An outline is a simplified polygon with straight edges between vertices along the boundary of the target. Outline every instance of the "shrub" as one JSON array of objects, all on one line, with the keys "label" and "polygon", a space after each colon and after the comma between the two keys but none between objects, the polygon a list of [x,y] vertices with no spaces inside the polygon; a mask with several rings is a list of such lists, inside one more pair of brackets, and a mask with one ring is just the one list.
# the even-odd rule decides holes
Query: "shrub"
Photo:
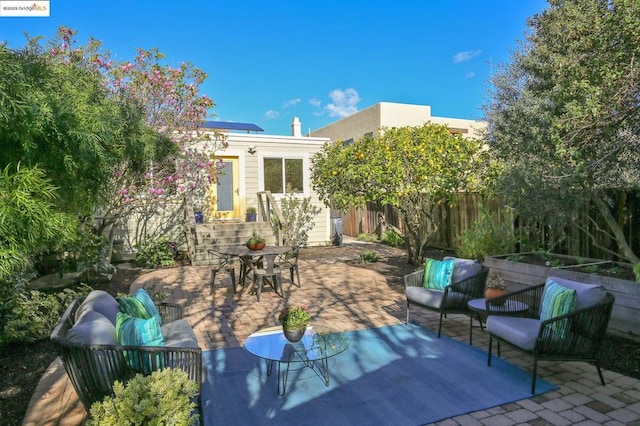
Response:
[{"label": "shrub", "polygon": [[83,284],[75,289],[68,289],[52,294],[47,294],[37,290],[23,291],[15,294],[14,298],[11,302],[11,309],[8,310],[4,319],[5,325],[0,331],[0,346],[10,342],[33,342],[48,337],[64,312],[73,299],[87,294],[93,289]]},{"label": "shrub", "polygon": [[169,241],[168,237],[163,237],[154,241],[150,241],[141,247],[136,254],[136,263],[147,268],[153,268],[171,266],[175,265],[175,259],[174,246]]},{"label": "shrub", "polygon": [[[320,208],[312,204],[310,197],[302,198],[295,197],[292,193],[281,199],[280,207],[284,218],[283,229],[283,239],[288,245],[304,247],[308,240],[308,233],[315,225],[313,219],[321,212]],[[273,222],[271,227],[277,226]]]},{"label": "shrub", "polygon": [[184,371],[177,369],[165,369],[160,371],[154,371],[149,377],[138,374],[125,385],[118,381],[114,382],[113,391],[114,397],[107,396],[102,402],[95,402],[90,409],[91,418],[87,421],[87,425],[116,426],[125,424],[130,425],[195,425],[199,417],[194,410],[196,406],[192,399],[197,395],[198,386],[194,381],[190,380]]},{"label": "shrub", "polygon": [[366,250],[360,254],[360,259],[362,263],[373,263],[378,262],[379,258],[376,252],[375,252],[371,250]]},{"label": "shrub", "polygon": [[405,241],[403,237],[394,231],[392,230],[386,230],[381,237],[381,241],[386,244],[396,247],[403,246],[405,245]]},{"label": "shrub", "polygon": [[358,234],[357,239],[359,241],[363,241],[372,242],[377,241],[377,237],[375,234],[361,233],[362,234]]},{"label": "shrub", "polygon": [[511,227],[511,224],[507,222],[497,223],[496,219],[483,207],[480,219],[472,225],[470,229],[463,233],[459,238],[459,246],[456,253],[461,257],[482,260],[485,256],[492,255],[510,253],[512,252],[515,241]]}]

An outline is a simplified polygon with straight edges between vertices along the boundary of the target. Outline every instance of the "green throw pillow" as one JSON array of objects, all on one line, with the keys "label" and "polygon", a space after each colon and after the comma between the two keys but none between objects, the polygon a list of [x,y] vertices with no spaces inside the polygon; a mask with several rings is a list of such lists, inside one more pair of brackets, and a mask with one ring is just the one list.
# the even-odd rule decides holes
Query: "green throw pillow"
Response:
[{"label": "green throw pillow", "polygon": [[[116,317],[116,337],[119,344],[127,346],[164,346],[165,344],[160,325],[154,317],[146,319],[138,318],[119,312]],[[145,354],[141,357],[137,354],[125,352],[125,356],[132,369],[149,375],[153,370],[152,354]],[[157,355],[156,362],[157,370],[164,367],[160,355]]]},{"label": "green throw pillow", "polygon": [[148,319],[152,317],[156,318],[156,319],[161,326],[162,322],[162,319],[156,306],[152,299],[144,289],[140,288],[135,292],[133,296],[127,297],[120,297],[117,299],[121,312],[137,318]]},{"label": "green throw pillow", "polygon": [[154,302],[144,288],[140,288],[134,293],[133,297],[141,302],[145,308],[149,317],[153,317],[157,320],[160,325],[162,325],[162,319],[158,310]]},{"label": "green throw pillow", "polygon": [[136,318],[147,319],[151,318],[152,316],[147,310],[143,302],[139,299],[132,296],[126,297],[119,297],[117,298],[120,308],[120,312],[131,316]]},{"label": "green throw pillow", "polygon": [[[560,285],[555,282],[550,280],[545,287],[544,294],[541,304],[540,320],[543,321],[570,313],[574,310],[576,303],[576,290],[567,288]],[[568,320],[561,320],[552,325],[553,332],[559,337],[564,337],[566,333],[569,324]]]},{"label": "green throw pillow", "polygon": [[447,286],[451,285],[454,266],[455,264],[455,259],[440,261],[432,259],[426,259],[425,264],[425,270],[423,287],[433,289],[444,290]]}]

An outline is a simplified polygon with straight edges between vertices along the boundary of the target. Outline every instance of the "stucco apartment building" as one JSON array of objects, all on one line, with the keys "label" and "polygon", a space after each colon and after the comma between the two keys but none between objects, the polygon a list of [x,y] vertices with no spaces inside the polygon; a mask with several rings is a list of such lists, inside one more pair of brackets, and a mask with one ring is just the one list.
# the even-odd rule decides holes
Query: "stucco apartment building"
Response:
[{"label": "stucco apartment building", "polygon": [[384,102],[380,102],[319,129],[310,132],[309,137],[326,137],[333,141],[339,140],[345,142],[359,139],[368,134],[372,135],[385,127],[421,126],[428,122],[447,125],[452,133],[459,133],[470,138],[480,138],[481,134],[487,126],[486,122],[466,119],[439,117],[431,116],[431,106]]}]

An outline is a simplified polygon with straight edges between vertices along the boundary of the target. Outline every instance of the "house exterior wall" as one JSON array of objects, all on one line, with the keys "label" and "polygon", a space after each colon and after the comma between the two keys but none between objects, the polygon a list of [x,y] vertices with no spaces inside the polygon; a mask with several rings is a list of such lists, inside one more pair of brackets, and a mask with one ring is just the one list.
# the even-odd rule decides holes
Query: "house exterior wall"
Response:
[{"label": "house exterior wall", "polygon": [[351,139],[357,140],[369,133],[375,134],[384,127],[421,126],[428,122],[448,125],[452,131],[460,132],[467,137],[480,138],[482,130],[486,128],[486,122],[465,119],[441,117],[435,117],[431,115],[431,107],[424,105],[402,104],[398,103],[380,102],[310,133],[311,137],[327,137],[333,140],[345,141]]},{"label": "house exterior wall", "polygon": [[[227,157],[238,157],[240,178],[239,189],[241,218],[244,218],[247,206],[258,207],[257,193],[264,190],[264,175],[263,160],[267,157],[302,159],[303,163],[303,193],[293,195],[306,198],[310,197],[313,204],[321,209],[321,213],[314,218],[315,226],[309,233],[308,245],[325,245],[330,244],[330,211],[319,198],[316,192],[312,189],[310,179],[311,159],[314,154],[322,149],[323,145],[328,142],[328,138],[318,137],[265,135],[259,134],[227,133],[228,149],[216,151],[216,156]],[[273,194],[278,201],[284,198],[285,194]],[[256,150],[254,154],[249,153],[249,146]]]}]

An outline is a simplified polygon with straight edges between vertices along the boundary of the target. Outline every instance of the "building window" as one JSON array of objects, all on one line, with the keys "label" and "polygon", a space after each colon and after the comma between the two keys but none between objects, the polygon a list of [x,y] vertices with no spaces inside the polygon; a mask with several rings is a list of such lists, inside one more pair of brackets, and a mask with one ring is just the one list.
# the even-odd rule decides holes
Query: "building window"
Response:
[{"label": "building window", "polygon": [[264,189],[276,194],[289,193],[303,193],[303,159],[274,158],[264,158],[263,162],[264,170]]}]

